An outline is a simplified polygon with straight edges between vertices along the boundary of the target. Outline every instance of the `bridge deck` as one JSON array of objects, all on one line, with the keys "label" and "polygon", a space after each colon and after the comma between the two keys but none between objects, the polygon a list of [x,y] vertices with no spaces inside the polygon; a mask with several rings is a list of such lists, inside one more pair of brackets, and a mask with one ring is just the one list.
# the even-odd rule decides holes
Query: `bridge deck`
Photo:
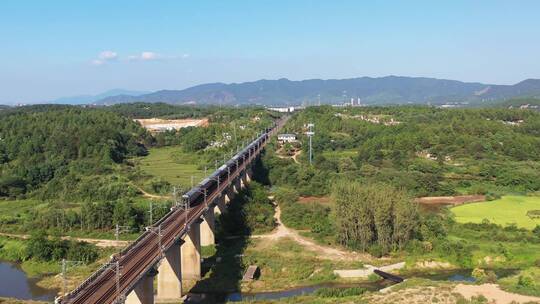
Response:
[{"label": "bridge deck", "polygon": [[[144,275],[161,259],[161,251],[159,247],[159,238],[154,232],[146,231],[128,249],[115,256],[111,262],[118,262],[120,270],[119,280],[117,280],[115,263],[111,263],[97,272],[80,286],[69,294],[57,301],[58,303],[83,304],[108,304],[117,302],[122,295],[126,295],[140,279]],[[174,242],[187,233],[187,227],[193,222],[201,217],[207,207],[204,203],[189,209],[186,217],[186,211],[177,207],[157,223],[161,223],[162,245],[164,251],[172,246]],[[227,188],[234,179],[238,177],[260,152],[267,143],[263,142],[246,161],[226,180],[207,197],[207,202],[210,203]],[[280,121],[272,134],[283,125],[284,121]]]}]

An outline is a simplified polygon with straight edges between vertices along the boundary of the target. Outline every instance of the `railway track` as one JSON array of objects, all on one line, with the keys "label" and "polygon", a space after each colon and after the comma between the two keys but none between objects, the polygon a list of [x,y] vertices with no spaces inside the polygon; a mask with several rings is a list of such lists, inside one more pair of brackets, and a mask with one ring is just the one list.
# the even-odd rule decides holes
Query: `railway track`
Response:
[{"label": "railway track", "polygon": [[[162,249],[159,248],[159,236],[153,232],[147,231],[140,236],[136,242],[112,257],[112,261],[106,267],[102,268],[75,290],[63,297],[57,299],[56,303],[67,304],[110,304],[118,302],[133,289],[136,283],[154,267],[158,264],[162,257],[162,253],[172,246],[174,242],[183,237],[187,232],[187,227],[200,218],[209,207],[205,204],[200,204],[186,210],[175,206],[165,217],[151,227],[161,226],[161,241]],[[231,173],[227,180],[220,183],[214,191],[208,195],[205,201],[211,203],[220,195],[243,173],[246,168],[260,153],[267,142],[265,141],[254,149],[246,160]],[[118,262],[120,275],[116,275],[116,262]],[[276,128],[267,133],[272,135]],[[278,128],[284,123],[278,124]],[[117,289],[117,277],[119,287]]]}]

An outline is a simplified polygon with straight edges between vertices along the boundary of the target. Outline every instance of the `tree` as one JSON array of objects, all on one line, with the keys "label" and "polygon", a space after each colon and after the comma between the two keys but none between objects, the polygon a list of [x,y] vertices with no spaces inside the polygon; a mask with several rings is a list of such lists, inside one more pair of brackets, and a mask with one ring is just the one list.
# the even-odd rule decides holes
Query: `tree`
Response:
[{"label": "tree", "polygon": [[365,251],[371,246],[376,244],[383,254],[395,247],[403,248],[407,242],[413,238],[419,226],[417,206],[411,202],[405,192],[385,184],[368,184],[364,185],[358,182],[338,181],[333,188],[333,193],[336,203],[336,222],[337,238],[340,243],[353,247],[357,247]]}]

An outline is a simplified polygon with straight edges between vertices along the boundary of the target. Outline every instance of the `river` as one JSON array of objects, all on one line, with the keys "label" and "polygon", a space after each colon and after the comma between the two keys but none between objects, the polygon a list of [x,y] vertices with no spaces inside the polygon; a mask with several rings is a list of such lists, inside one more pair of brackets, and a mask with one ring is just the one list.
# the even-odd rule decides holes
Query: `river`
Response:
[{"label": "river", "polygon": [[[285,298],[303,295],[311,294],[322,288],[328,287],[333,288],[340,288],[361,287],[371,291],[376,291],[391,285],[392,284],[384,280],[380,280],[375,282],[365,282],[345,284],[331,283],[300,287],[277,291],[269,292],[243,293],[238,292],[234,293],[222,293],[190,294],[193,303],[198,303],[197,299],[203,299],[207,300],[211,299],[216,303],[234,302],[244,300],[265,300]],[[57,293],[58,289],[47,289],[37,286],[38,278],[29,278],[18,264],[4,261],[0,261],[0,297],[14,298],[26,300],[30,300],[53,301]],[[462,270],[435,271],[431,273],[412,273],[404,275],[405,278],[416,277],[425,278],[437,281],[457,281],[474,282],[474,278],[470,276],[471,270],[461,269]],[[513,274],[516,270],[497,270],[496,273],[499,278]]]},{"label": "river", "polygon": [[25,300],[30,300],[53,301],[58,291],[55,289],[47,289],[37,286],[38,278],[29,278],[26,273],[22,270],[18,264],[4,261],[0,261],[0,297],[15,298]]}]

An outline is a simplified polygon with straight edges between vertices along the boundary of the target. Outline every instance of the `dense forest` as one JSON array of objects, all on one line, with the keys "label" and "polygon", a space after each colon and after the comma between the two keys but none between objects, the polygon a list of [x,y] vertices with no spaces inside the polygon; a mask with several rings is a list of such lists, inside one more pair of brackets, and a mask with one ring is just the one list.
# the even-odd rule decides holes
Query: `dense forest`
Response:
[{"label": "dense forest", "polygon": [[0,181],[0,196],[18,196],[40,189],[42,197],[55,197],[69,189],[69,195],[75,195],[72,191],[78,187],[66,189],[68,180],[72,187],[86,177],[108,170],[114,164],[122,163],[126,158],[146,154],[144,143],[150,136],[144,129],[132,121],[109,112],[100,110],[71,108],[49,111],[23,112],[5,116],[0,122],[0,161],[2,177]]},{"label": "dense forest", "polygon": [[[144,173],[137,161],[148,154],[149,150],[167,146],[178,150],[180,157],[188,155],[203,167],[212,168],[258,132],[272,123],[273,117],[261,108],[201,108],[153,104],[125,104],[117,106],[92,108],[69,106],[43,105],[12,108],[0,113],[0,202],[4,200],[11,205],[2,204],[0,208],[15,210],[0,215],[0,223],[3,231],[26,232],[43,229],[64,233],[78,231],[82,233],[97,231],[111,232],[116,225],[128,226],[130,232],[136,232],[151,222],[161,217],[171,204],[170,195],[174,185]],[[186,117],[208,117],[209,125],[203,128],[193,127],[152,134],[132,119],[141,117],[179,118]],[[142,197],[142,189],[164,195],[164,199],[155,204],[151,215],[148,210],[149,202]]]},{"label": "dense forest", "polygon": [[[540,225],[531,230],[519,228],[514,224],[502,227],[485,220],[478,224],[456,222],[449,209],[443,208],[435,212],[423,210],[414,201],[414,197],[429,196],[471,194],[485,194],[488,200],[510,193],[518,195],[537,195],[540,187],[540,113],[528,110],[494,109],[444,109],[412,106],[392,107],[309,107],[293,117],[282,132],[297,134],[300,142],[282,145],[274,141],[262,158],[263,171],[268,173],[267,183],[271,185],[282,212],[282,220],[285,225],[296,229],[324,244],[345,246],[351,249],[369,252],[373,256],[400,256],[404,254],[411,260],[426,258],[447,261],[462,267],[473,268],[478,265],[477,256],[499,256],[507,264],[533,266],[540,261],[529,254],[530,247],[540,244]],[[308,164],[309,146],[305,133],[309,123],[314,123],[313,152],[313,165]],[[528,246],[515,245],[526,241]]]},{"label": "dense forest", "polygon": [[288,160],[272,157],[272,153],[268,153],[266,160],[272,182],[295,187],[304,195],[321,195],[330,193],[329,185],[333,180],[342,179],[390,183],[395,186],[405,188],[415,196],[446,195],[461,193],[478,194],[540,191],[540,113],[520,110],[482,109],[447,110],[425,107],[346,108],[315,107],[307,109],[293,118],[287,127],[287,131],[299,134],[301,142],[307,143],[305,124],[311,122],[315,124],[315,136],[313,140],[314,166],[307,166],[308,144],[302,144],[302,166]]}]

